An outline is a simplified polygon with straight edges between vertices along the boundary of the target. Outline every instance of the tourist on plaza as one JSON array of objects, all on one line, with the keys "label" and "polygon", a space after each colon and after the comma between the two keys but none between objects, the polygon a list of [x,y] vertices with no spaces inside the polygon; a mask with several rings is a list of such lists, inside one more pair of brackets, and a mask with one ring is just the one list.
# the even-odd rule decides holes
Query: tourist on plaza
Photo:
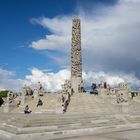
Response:
[{"label": "tourist on plaza", "polygon": [[133,99],[135,97],[135,93],[133,92],[131,92],[131,98]]},{"label": "tourist on plaza", "polygon": [[32,112],[29,108],[28,104],[27,106],[26,104],[24,111],[25,114],[28,114]]},{"label": "tourist on plaza", "polygon": [[39,99],[37,104],[37,108],[38,106],[42,106],[43,105],[43,101],[40,99]]}]

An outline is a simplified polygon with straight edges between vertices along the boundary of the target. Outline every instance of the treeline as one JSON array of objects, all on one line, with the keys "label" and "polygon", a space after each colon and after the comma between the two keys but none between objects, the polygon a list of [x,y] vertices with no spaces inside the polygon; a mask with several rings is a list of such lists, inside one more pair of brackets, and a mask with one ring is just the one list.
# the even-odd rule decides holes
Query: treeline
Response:
[{"label": "treeline", "polygon": [[4,91],[0,91],[0,107],[4,102],[2,98],[4,97],[7,97],[7,93],[10,91],[6,90]]},{"label": "treeline", "polygon": [[7,97],[7,93],[10,91],[6,90],[4,91],[0,91],[0,98],[5,97]]}]

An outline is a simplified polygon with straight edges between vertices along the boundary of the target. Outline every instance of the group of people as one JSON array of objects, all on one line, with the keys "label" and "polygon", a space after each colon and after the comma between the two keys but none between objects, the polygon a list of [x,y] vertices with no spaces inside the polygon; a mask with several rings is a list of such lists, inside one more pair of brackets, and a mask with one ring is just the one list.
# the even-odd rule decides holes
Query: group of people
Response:
[{"label": "group of people", "polygon": [[62,108],[62,113],[65,113],[70,102],[70,98],[71,96],[69,92],[67,90],[66,92],[62,94],[61,98]]},{"label": "group of people", "polygon": [[39,82],[38,82],[35,89],[33,91],[30,86],[25,85],[23,88],[23,94],[26,96],[32,96],[33,99],[35,95],[36,96],[43,96],[44,92],[44,89],[41,83]]},{"label": "group of people", "polygon": [[[33,99],[36,95],[36,97],[41,96],[45,95],[44,94],[44,89],[41,83],[39,82],[38,82],[35,89],[33,90],[28,86],[25,85],[23,88],[23,94],[26,96],[31,96]],[[28,112],[28,114],[32,112],[29,108],[29,107],[27,104],[24,109],[24,113],[27,114]],[[42,106],[43,105],[43,101],[40,99],[38,99],[38,101],[36,105],[38,108],[38,106]]]},{"label": "group of people", "polygon": [[69,80],[65,80],[64,84],[60,86],[62,86],[62,92],[60,93],[62,93],[61,97],[61,101],[62,113],[65,113],[70,102],[70,97],[72,96],[73,92],[73,90],[71,88],[71,82]]},{"label": "group of people", "polygon": [[122,93],[121,93],[117,95],[117,103],[127,102],[128,100],[128,98],[126,97],[127,96]]},{"label": "group of people", "polygon": [[95,83],[92,83],[91,87],[92,91],[90,91],[90,94],[98,95],[98,92],[97,87]]},{"label": "group of people", "polygon": [[10,103],[14,102],[14,98],[15,100],[18,95],[17,94],[12,92],[13,91],[9,91],[7,94],[7,99],[9,103]]},{"label": "group of people", "polygon": [[[33,111],[30,110],[28,105],[26,105],[24,109],[24,113],[27,114],[31,113]],[[43,101],[40,99],[38,99],[38,101],[36,105],[36,107],[42,106],[43,105]]]}]

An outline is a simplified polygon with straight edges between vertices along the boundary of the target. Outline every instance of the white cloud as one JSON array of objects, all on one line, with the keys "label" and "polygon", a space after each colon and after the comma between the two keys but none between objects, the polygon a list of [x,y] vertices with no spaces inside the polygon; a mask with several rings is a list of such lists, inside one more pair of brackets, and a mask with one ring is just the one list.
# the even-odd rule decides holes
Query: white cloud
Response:
[{"label": "white cloud", "polygon": [[0,75],[1,79],[6,79],[10,77],[15,75],[15,72],[6,70],[0,68]]},{"label": "white cloud", "polygon": [[35,85],[38,81],[40,81],[46,90],[51,91],[57,91],[61,89],[61,84],[63,84],[66,79],[70,79],[70,71],[66,69],[61,70],[56,73],[52,72],[44,72],[36,68],[33,68],[31,71],[31,75],[27,75],[26,78],[27,82],[33,84],[31,85]]},{"label": "white cloud", "polygon": [[[14,91],[22,92],[22,89],[25,84],[28,85],[32,87],[32,89],[36,88],[36,84],[40,81],[45,89],[46,91],[50,91],[52,92],[61,90],[61,84],[63,84],[66,79],[69,79],[70,81],[70,70],[68,69],[62,69],[57,72],[53,72],[41,70],[37,68],[34,68],[30,69],[31,74],[27,75],[26,75],[24,79],[13,79],[10,75],[9,77],[9,73],[13,73],[11,71],[3,70],[1,68],[2,73],[0,74],[4,76],[0,80],[0,90],[6,89]],[[93,82],[99,85],[100,81],[105,81],[111,85],[113,86],[117,86],[119,82],[126,82],[132,85],[132,87],[135,82],[135,85],[133,86],[139,87],[140,83],[140,79],[136,78],[134,74],[130,74],[120,73],[116,74],[110,73],[106,73],[102,71],[96,72],[91,71],[87,72],[83,72],[83,78],[85,86],[86,87],[90,87]]]},{"label": "white cloud", "polygon": [[70,32],[71,34],[71,28],[68,27],[71,27],[71,16],[58,16],[56,17],[51,19],[49,18],[42,17],[38,19],[34,18],[31,19],[32,24],[33,23],[37,23],[44,27],[45,28],[49,29],[50,31],[51,32],[55,34],[64,35],[69,35]]},{"label": "white cloud", "polygon": [[[37,41],[33,41],[31,45],[30,46],[37,50],[46,50],[44,49],[53,50],[58,50],[63,49],[67,46],[67,42],[69,42],[70,38],[69,40],[70,36],[66,36],[58,35],[60,36],[56,35],[49,35],[48,37],[47,35],[45,39],[41,39]],[[58,43],[56,46],[56,42]]]},{"label": "white cloud", "polygon": [[[36,68],[32,68],[34,69],[31,69],[31,74],[26,76],[26,78],[25,78],[27,82],[35,86],[38,81],[40,81],[46,90],[51,91],[57,91],[61,90],[61,84],[63,84],[66,79],[70,80],[70,70],[68,69],[64,69],[60,70],[57,72],[56,73],[52,72],[44,72],[41,70]],[[88,87],[94,82],[98,84],[101,82],[99,81],[106,81],[106,82],[114,87],[115,86],[119,86],[117,85],[121,82],[126,82],[132,85],[132,87],[134,82],[135,84],[135,86],[139,87],[140,83],[140,80],[137,78],[136,78],[134,74],[128,74],[120,73],[116,74],[110,73],[106,73],[102,71],[96,72],[91,71],[87,72],[83,72],[83,78],[85,85],[85,87]]]},{"label": "white cloud", "polygon": [[[92,70],[93,69],[101,71],[121,71],[129,73],[135,72],[138,77],[140,69],[138,66],[140,62],[139,55],[140,48],[139,46],[140,42],[139,38],[140,34],[140,15],[137,13],[140,13],[140,2],[137,0],[123,0],[125,1],[120,0],[118,3],[112,6],[99,6],[96,10],[94,6],[94,8],[90,10],[90,14],[80,8],[78,15],[81,20],[82,46],[83,52],[83,66],[86,71]],[[59,16],[52,18],[43,17],[38,19],[35,18],[31,21],[40,25],[49,30],[53,34],[49,35],[46,35],[46,37],[42,39],[32,42],[31,47],[37,50],[55,50],[64,53],[61,55],[61,59],[64,60],[66,56],[70,53],[71,39],[71,22],[73,16],[69,16],[65,15],[66,16]],[[60,57],[60,56],[54,56],[53,53],[49,53],[52,59],[57,61]],[[70,60],[62,63],[67,65]],[[61,66],[62,64],[61,60],[56,63],[60,63]]]},{"label": "white cloud", "polygon": [[118,86],[119,83],[124,82],[129,84],[133,87],[131,88],[136,88],[140,87],[140,81],[133,73],[129,74],[121,73],[106,73],[102,71],[96,72],[89,71],[88,73],[83,73],[83,77],[85,81],[86,85],[89,85],[87,86],[91,85],[92,81],[93,82],[97,84],[99,84],[101,80],[102,81],[107,82],[109,84],[113,87],[116,86]]},{"label": "white cloud", "polygon": [[13,79],[13,75],[14,76],[17,74],[13,71],[6,70],[4,69],[0,69],[0,90],[8,90],[17,91],[21,91],[21,87],[23,86],[24,80],[20,79]]},{"label": "white cloud", "polygon": [[46,35],[46,38],[38,40],[39,41],[33,41],[31,45],[29,46],[31,47],[38,50],[42,50],[46,49],[51,50],[62,50],[68,46],[70,46],[71,30],[71,17],[58,17],[51,19],[43,17],[38,19],[35,18],[31,19],[32,24],[33,23],[37,23],[44,27],[45,28],[47,28],[50,32],[54,33],[50,35]]}]

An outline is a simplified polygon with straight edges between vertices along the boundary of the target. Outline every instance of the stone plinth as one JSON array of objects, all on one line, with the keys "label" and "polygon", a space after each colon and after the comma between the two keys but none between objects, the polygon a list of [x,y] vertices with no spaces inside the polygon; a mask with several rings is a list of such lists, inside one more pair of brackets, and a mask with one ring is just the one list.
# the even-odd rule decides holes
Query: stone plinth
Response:
[{"label": "stone plinth", "polygon": [[122,113],[129,113],[129,103],[127,102],[123,102],[122,105]]},{"label": "stone plinth", "polygon": [[5,102],[7,103],[5,104],[3,109],[5,110],[2,110],[6,113],[8,113],[10,111],[10,107],[9,102]]}]

